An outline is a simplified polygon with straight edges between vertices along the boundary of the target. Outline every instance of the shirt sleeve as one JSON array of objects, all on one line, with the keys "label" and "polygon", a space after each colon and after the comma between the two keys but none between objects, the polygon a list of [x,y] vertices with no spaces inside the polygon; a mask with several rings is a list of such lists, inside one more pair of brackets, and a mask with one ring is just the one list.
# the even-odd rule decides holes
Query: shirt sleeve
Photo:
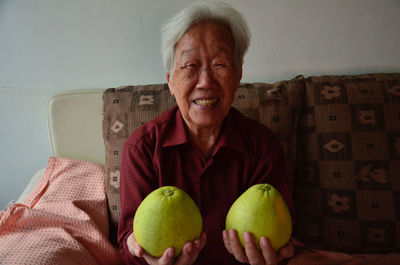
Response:
[{"label": "shirt sleeve", "polygon": [[133,220],[136,210],[144,198],[152,191],[157,188],[157,182],[155,176],[155,171],[153,165],[154,144],[152,142],[150,137],[143,137],[138,140],[133,137],[129,137],[126,143],[125,143],[121,161],[120,174],[120,198],[121,210],[118,228],[118,242],[122,256],[127,264],[147,264],[143,259],[135,257],[129,253],[127,242],[127,238],[133,231]]}]

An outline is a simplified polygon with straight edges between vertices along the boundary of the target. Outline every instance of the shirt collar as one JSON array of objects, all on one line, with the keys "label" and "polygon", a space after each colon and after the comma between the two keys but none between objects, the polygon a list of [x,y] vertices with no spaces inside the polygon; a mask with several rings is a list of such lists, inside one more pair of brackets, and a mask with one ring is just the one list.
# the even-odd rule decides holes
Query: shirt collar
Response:
[{"label": "shirt collar", "polygon": [[243,138],[241,136],[241,130],[240,126],[238,119],[241,119],[238,115],[238,111],[232,107],[225,118],[220,137],[217,146],[216,151],[221,147],[225,147],[231,149],[241,152],[245,152],[245,147],[243,142]]},{"label": "shirt collar", "polygon": [[[245,152],[245,147],[242,138],[240,134],[241,131],[239,122],[237,119],[239,118],[237,109],[231,108],[227,115],[225,119],[221,130],[221,134],[216,145],[215,152],[219,150],[221,147],[225,147],[231,149],[241,152]],[[180,111],[178,107],[174,107],[177,108],[175,114],[175,118],[169,129],[166,133],[166,137],[163,145],[164,147],[173,146],[189,143],[190,141],[187,135],[183,119]]]},{"label": "shirt collar", "polygon": [[163,145],[164,147],[171,146],[179,145],[181,144],[188,143],[189,141],[188,137],[187,137],[183,119],[180,111],[178,107],[174,107],[176,108],[175,114],[175,118],[173,120],[172,118],[173,124],[170,124],[169,128],[166,132],[166,137]]}]

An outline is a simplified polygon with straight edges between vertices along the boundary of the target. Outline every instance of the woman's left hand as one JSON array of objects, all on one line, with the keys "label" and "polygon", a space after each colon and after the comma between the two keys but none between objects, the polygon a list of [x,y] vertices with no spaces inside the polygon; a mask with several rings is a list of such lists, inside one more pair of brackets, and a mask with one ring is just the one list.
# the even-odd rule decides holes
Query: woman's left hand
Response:
[{"label": "woman's left hand", "polygon": [[275,253],[269,240],[265,237],[261,237],[259,242],[260,250],[258,250],[254,237],[251,233],[247,232],[243,234],[245,247],[244,250],[241,245],[236,230],[228,230],[230,231],[223,230],[223,240],[226,248],[239,262],[246,263],[254,265],[276,265],[280,260],[292,257],[294,254],[294,248],[293,244],[289,241],[286,245],[279,249],[278,253]]},{"label": "woman's left hand", "polygon": [[204,246],[206,242],[206,235],[203,231],[199,238],[193,241],[189,241],[184,244],[181,254],[175,258],[174,257],[175,249],[172,247],[166,249],[161,257],[154,257],[147,253],[145,251],[138,243],[135,239],[133,232],[127,239],[128,248],[130,253],[135,256],[144,258],[148,264],[161,265],[180,265],[193,264],[196,260],[200,252]]}]

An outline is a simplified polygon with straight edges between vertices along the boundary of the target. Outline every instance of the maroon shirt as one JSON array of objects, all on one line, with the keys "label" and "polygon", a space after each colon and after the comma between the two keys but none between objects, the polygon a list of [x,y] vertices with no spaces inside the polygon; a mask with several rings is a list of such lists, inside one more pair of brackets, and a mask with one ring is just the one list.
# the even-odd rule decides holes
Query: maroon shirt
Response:
[{"label": "maroon shirt", "polygon": [[216,147],[208,160],[190,140],[185,131],[184,121],[178,108],[174,107],[157,118],[140,127],[130,135],[124,146],[121,165],[120,186],[121,214],[118,231],[118,240],[122,255],[128,264],[147,264],[144,260],[133,257],[129,252],[126,242],[127,238],[133,231],[133,219],[136,209],[144,198],[152,191],[162,186],[171,185],[179,187],[188,193],[199,207],[203,218],[203,230],[206,234],[207,241],[195,264],[221,265],[226,264],[240,264],[225,248],[222,237],[227,212],[234,201],[251,186],[258,183],[269,183],[278,189],[287,203],[290,210],[294,207],[289,190],[285,167],[284,155],[278,140],[268,128],[245,116],[232,107],[225,120]]}]

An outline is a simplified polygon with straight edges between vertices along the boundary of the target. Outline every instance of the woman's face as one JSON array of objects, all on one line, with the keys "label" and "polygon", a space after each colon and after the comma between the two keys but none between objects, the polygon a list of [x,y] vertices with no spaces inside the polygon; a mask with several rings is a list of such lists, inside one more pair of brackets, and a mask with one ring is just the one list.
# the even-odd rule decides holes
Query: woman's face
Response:
[{"label": "woman's face", "polygon": [[229,28],[223,25],[210,22],[203,22],[193,26],[187,31],[176,45],[172,72],[167,74],[167,80],[171,93],[176,98],[177,104],[187,125],[191,131],[203,128],[219,128],[224,118],[227,114],[233,102],[234,96],[241,79],[242,69],[235,60],[233,38]]}]

